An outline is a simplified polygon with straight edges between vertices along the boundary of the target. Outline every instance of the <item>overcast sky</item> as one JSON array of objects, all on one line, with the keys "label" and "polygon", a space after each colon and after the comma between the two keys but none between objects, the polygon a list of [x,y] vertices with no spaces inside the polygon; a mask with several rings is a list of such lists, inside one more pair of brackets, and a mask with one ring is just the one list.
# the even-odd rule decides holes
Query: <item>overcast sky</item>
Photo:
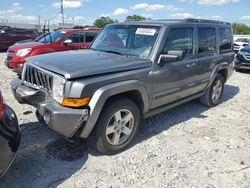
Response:
[{"label": "overcast sky", "polygon": [[[162,19],[185,18],[193,17],[196,18],[201,18],[221,20],[231,22],[241,22],[250,25],[250,0],[64,0],[66,22],[73,22],[76,24],[88,25],[93,23],[93,21],[101,16],[109,16],[123,22],[127,15],[137,14],[154,19]],[[56,23],[61,22],[60,11],[60,0],[0,0],[0,22],[11,22],[38,23],[38,16],[40,16],[42,23],[44,19],[49,19],[51,22]]]}]

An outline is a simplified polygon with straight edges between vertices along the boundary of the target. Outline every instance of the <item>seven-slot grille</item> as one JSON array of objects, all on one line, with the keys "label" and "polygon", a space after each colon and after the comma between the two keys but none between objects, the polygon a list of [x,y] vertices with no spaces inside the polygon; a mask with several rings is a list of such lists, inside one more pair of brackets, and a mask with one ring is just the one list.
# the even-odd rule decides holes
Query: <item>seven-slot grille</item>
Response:
[{"label": "seven-slot grille", "polygon": [[23,77],[24,82],[33,87],[37,89],[43,88],[44,89],[48,91],[51,91],[52,89],[52,84],[53,76],[49,75],[42,71],[32,66],[28,65],[27,64]]}]

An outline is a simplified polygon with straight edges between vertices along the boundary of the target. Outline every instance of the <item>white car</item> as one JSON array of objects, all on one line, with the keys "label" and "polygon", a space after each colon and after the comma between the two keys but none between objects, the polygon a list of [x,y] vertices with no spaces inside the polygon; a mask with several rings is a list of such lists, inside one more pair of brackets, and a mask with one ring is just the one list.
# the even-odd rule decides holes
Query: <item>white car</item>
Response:
[{"label": "white car", "polygon": [[234,45],[234,51],[237,52],[242,48],[249,45],[250,41],[250,38],[239,38],[235,40]]}]

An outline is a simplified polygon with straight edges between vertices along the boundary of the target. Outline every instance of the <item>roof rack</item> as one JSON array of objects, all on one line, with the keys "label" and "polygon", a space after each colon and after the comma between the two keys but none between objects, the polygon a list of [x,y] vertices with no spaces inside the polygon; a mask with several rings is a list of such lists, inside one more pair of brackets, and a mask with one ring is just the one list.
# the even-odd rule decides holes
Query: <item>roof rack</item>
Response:
[{"label": "roof rack", "polygon": [[231,25],[229,22],[217,21],[216,20],[202,19],[188,18],[187,19],[183,19],[187,22],[192,22],[207,23],[211,23],[220,24]]}]

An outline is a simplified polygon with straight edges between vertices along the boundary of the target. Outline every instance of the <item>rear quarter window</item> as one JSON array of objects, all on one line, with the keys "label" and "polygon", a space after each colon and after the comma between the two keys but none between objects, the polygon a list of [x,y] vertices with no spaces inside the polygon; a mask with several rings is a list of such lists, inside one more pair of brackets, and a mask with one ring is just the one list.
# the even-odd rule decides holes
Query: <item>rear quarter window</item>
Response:
[{"label": "rear quarter window", "polygon": [[231,29],[227,28],[219,28],[219,32],[220,44],[220,51],[227,50],[233,49],[232,48],[232,40]]}]

